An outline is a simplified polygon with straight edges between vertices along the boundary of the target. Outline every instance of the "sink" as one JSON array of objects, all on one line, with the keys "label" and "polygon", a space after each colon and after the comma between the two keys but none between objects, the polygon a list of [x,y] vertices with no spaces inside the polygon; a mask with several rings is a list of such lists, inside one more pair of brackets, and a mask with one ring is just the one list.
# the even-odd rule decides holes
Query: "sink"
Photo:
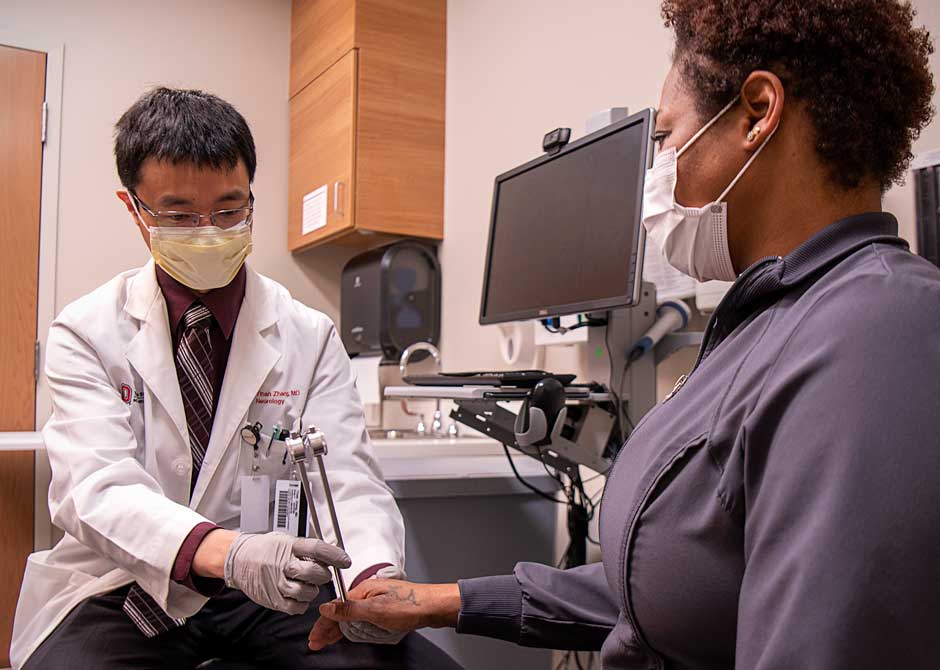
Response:
[{"label": "sink", "polygon": [[368,433],[371,439],[393,439],[424,440],[440,439],[429,433],[422,434],[413,429],[369,429]]}]

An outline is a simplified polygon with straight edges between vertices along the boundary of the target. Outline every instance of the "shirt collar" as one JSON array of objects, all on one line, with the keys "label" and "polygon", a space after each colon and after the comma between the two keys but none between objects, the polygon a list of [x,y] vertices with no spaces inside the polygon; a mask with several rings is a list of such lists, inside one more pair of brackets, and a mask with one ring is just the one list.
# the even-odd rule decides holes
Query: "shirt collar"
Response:
[{"label": "shirt collar", "polygon": [[165,299],[171,330],[175,332],[185,312],[195,302],[199,301],[207,307],[220,327],[226,339],[230,339],[245,294],[246,286],[246,269],[244,264],[229,284],[223,287],[211,290],[204,294],[199,294],[170,276],[160,266],[155,265],[156,278]]}]

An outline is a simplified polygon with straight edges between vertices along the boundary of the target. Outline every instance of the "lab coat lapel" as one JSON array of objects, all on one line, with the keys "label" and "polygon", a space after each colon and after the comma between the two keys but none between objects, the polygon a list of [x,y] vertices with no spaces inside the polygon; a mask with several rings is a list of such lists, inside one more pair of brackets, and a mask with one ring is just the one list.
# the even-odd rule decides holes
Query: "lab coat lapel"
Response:
[{"label": "lab coat lapel", "polygon": [[127,345],[125,352],[128,361],[141,377],[150,392],[150,396],[162,405],[171,418],[177,433],[186,447],[189,443],[188,431],[172,349],[172,340],[169,328],[165,301],[157,283],[152,259],[131,281],[124,309],[130,316],[140,321],[140,329]]},{"label": "lab coat lapel", "polygon": [[[248,267],[245,296],[236,322],[220,395],[206,455],[191,498],[190,507],[195,510],[205,495],[214,475],[225,458],[237,458],[237,452],[227,453],[233,443],[233,438],[243,425],[251,404],[264,381],[281,356],[281,352],[267,341],[264,332],[276,322],[275,297],[254,271]],[[235,486],[238,482],[221,482],[227,486]]]}]

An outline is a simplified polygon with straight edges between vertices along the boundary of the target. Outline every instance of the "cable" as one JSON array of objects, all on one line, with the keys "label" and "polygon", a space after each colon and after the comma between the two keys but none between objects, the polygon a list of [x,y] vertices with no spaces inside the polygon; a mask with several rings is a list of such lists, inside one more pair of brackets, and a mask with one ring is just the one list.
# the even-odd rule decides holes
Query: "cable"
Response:
[{"label": "cable", "polygon": [[585,484],[589,483],[599,478],[606,476],[606,475],[608,471],[604,471],[588,478],[589,479],[583,480],[584,485]]},{"label": "cable", "polygon": [[626,435],[623,429],[623,410],[622,395],[623,373],[621,377],[619,393],[614,389],[614,368],[613,357],[609,339],[611,329],[608,327],[605,331],[604,341],[606,350],[608,355],[609,369],[609,373],[608,386],[610,395],[613,397],[613,402],[616,412],[617,448],[621,447],[626,440]]},{"label": "cable", "polygon": [[557,504],[566,504],[567,501],[557,499],[552,495],[545,492],[539,489],[530,483],[521,476],[518,471],[511,456],[507,446],[503,444],[503,448],[513,472],[518,481],[530,490],[540,496]]},{"label": "cable", "polygon": [[419,412],[416,412],[411,410],[408,405],[407,400],[403,399],[400,402],[401,410],[408,416],[415,417],[423,415]]},{"label": "cable", "polygon": [[608,322],[604,319],[597,319],[588,317],[578,314],[578,323],[564,327],[560,325],[560,319],[556,317],[552,318],[541,319],[540,322],[545,329],[550,333],[563,335],[574,330],[587,327],[595,327],[606,326]]},{"label": "cable", "polygon": [[[557,468],[553,472],[545,461],[541,446],[536,447],[537,457],[546,473],[550,477],[557,483],[565,499],[561,500],[535,486],[521,476],[516,467],[507,444],[503,443],[502,447],[512,470],[517,480],[535,494],[556,504],[566,504],[568,519],[569,543],[555,567],[572,568],[583,564],[586,559],[586,550],[584,543],[599,545],[599,542],[590,536],[590,522],[596,517],[596,505],[594,499],[586,493],[579,467],[574,467],[567,476],[568,486]],[[604,473],[592,477],[587,481],[592,481]]]},{"label": "cable", "polygon": [[633,361],[628,357],[622,368],[619,382],[616,392],[614,389],[613,358],[609,340],[610,329],[605,330],[605,346],[607,351],[610,371],[609,383],[610,393],[613,397],[617,412],[617,425],[620,436],[620,447],[624,444],[629,436],[623,429],[624,422],[631,434],[636,427],[629,417],[629,413],[623,401],[623,388],[625,381],[626,375]]},{"label": "cable", "polygon": [[[619,387],[619,394],[622,398],[624,380],[626,376],[627,370],[629,369],[631,362],[627,361],[625,364],[621,373],[621,377]],[[628,411],[625,408],[623,412],[623,417],[626,421],[629,427],[631,435],[634,430],[635,426],[631,420],[630,420]]]},{"label": "cable", "polygon": [[538,459],[548,475],[558,483],[560,490],[565,491],[565,486],[556,468],[554,473],[550,472],[548,464],[544,460],[544,454],[543,456],[542,446],[535,445],[538,455]]}]

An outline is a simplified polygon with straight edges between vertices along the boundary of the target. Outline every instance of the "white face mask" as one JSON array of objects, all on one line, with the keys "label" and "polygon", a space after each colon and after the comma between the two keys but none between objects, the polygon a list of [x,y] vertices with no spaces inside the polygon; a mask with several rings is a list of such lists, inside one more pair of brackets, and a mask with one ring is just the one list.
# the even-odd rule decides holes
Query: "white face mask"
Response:
[{"label": "white face mask", "polygon": [[723,200],[765,147],[776,130],[771,132],[728,186],[715,201],[701,208],[684,207],[675,201],[675,191],[677,176],[677,159],[736,103],[736,98],[724,108],[702,128],[680,149],[671,148],[658,154],[651,169],[647,171],[644,186],[643,223],[649,237],[659,248],[670,265],[679,271],[701,281],[717,280],[733,281],[737,276],[731,261],[727,236],[727,203]]}]

